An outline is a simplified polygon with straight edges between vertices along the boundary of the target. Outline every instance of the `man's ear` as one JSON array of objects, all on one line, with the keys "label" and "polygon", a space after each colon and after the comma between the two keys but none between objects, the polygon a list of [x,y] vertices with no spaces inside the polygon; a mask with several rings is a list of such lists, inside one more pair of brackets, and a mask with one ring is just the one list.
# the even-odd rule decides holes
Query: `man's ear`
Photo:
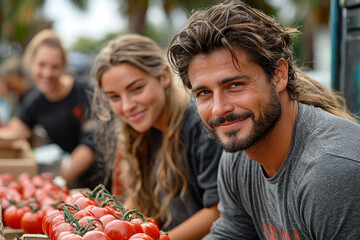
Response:
[{"label": "man's ear", "polygon": [[286,90],[287,85],[288,81],[288,63],[284,58],[280,58],[276,63],[277,67],[274,71],[274,83],[276,87],[278,92],[282,92],[282,91]]}]

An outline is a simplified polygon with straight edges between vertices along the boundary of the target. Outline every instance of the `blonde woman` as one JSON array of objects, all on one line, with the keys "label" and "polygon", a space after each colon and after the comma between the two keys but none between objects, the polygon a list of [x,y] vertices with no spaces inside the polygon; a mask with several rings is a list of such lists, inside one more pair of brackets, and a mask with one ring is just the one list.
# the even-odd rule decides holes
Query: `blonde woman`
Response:
[{"label": "blonde woman", "polygon": [[97,169],[95,162],[95,149],[92,138],[92,130],[85,129],[84,125],[89,118],[90,107],[88,94],[90,90],[89,83],[85,82],[76,81],[72,76],[65,74],[66,64],[66,52],[62,45],[60,38],[51,30],[43,30],[33,37],[27,48],[24,55],[25,66],[29,71],[36,88],[27,95],[24,100],[24,104],[17,115],[11,119],[5,131],[0,132],[0,138],[7,139],[12,139],[20,137],[28,137],[34,125],[41,125],[46,131],[51,141],[57,144],[66,152],[70,153],[70,159],[69,164],[64,166],[61,170],[61,175],[67,182],[70,187],[79,188],[83,187],[92,188],[101,183],[103,183],[104,173]]},{"label": "blonde woman", "polygon": [[125,203],[126,208],[135,208],[150,216],[154,217],[162,229],[168,231],[171,239],[200,239],[208,233],[212,224],[219,216],[217,208],[218,196],[216,183],[218,162],[222,150],[218,144],[210,139],[204,130],[195,105],[177,85],[172,76],[164,52],[150,39],[144,36],[128,34],[120,37],[110,42],[99,54],[93,70],[99,90],[95,93],[105,94],[113,112],[120,116],[119,143],[120,161],[125,163],[124,175],[128,186],[129,194]]}]

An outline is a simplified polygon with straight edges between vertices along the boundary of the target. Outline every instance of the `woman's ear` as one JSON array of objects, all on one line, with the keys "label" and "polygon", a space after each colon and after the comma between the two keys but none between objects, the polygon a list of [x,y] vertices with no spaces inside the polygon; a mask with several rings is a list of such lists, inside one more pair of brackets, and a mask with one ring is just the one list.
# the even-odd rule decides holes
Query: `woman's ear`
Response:
[{"label": "woman's ear", "polygon": [[284,58],[280,58],[276,63],[277,67],[274,71],[274,83],[276,87],[278,92],[282,92],[282,91],[286,90],[287,85],[288,81],[288,63]]},{"label": "woman's ear", "polygon": [[168,88],[170,85],[171,80],[170,77],[169,69],[167,67],[163,67],[162,69],[162,73],[161,80],[164,87],[164,88]]}]

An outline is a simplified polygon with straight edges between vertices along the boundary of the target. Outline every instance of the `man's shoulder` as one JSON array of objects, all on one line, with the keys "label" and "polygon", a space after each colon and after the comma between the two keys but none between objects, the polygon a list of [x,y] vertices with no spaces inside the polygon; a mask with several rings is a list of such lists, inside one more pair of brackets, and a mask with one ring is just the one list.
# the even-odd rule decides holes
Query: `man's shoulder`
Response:
[{"label": "man's shoulder", "polygon": [[360,139],[360,125],[356,123],[338,116],[336,116],[319,108],[306,106],[308,112],[305,117],[297,127],[296,133],[297,143],[302,145],[302,147],[297,146],[298,151],[296,153],[297,156],[302,156],[302,159],[311,162],[316,159],[323,156],[345,159],[351,159],[356,161],[360,161],[360,149],[358,146]]},{"label": "man's shoulder", "polygon": [[360,130],[360,126],[359,124],[329,112],[319,107],[299,103],[300,110],[301,108],[302,110],[302,115],[307,117],[311,116],[315,122],[318,122],[325,126],[330,125],[339,124],[337,123],[342,123],[339,127],[343,126],[344,125],[352,125]]},{"label": "man's shoulder", "polygon": [[299,127],[307,129],[309,135],[316,136],[320,138],[333,139],[340,139],[344,140],[354,138],[360,138],[360,126],[359,124],[339,116],[337,116],[322,109],[318,107],[311,106],[302,104],[303,108],[301,120],[299,122]]}]

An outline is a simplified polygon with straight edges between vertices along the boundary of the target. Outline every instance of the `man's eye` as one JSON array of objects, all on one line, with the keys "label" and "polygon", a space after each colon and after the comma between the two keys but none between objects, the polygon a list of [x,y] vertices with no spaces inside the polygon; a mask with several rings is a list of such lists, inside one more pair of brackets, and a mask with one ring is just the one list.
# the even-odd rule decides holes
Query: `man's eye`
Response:
[{"label": "man's eye", "polygon": [[238,82],[232,82],[234,83],[230,83],[229,86],[231,88],[235,88],[240,86],[243,85],[242,83]]},{"label": "man's eye", "polygon": [[207,95],[211,92],[207,90],[202,90],[204,91],[200,91],[196,93],[196,97],[202,97]]}]

